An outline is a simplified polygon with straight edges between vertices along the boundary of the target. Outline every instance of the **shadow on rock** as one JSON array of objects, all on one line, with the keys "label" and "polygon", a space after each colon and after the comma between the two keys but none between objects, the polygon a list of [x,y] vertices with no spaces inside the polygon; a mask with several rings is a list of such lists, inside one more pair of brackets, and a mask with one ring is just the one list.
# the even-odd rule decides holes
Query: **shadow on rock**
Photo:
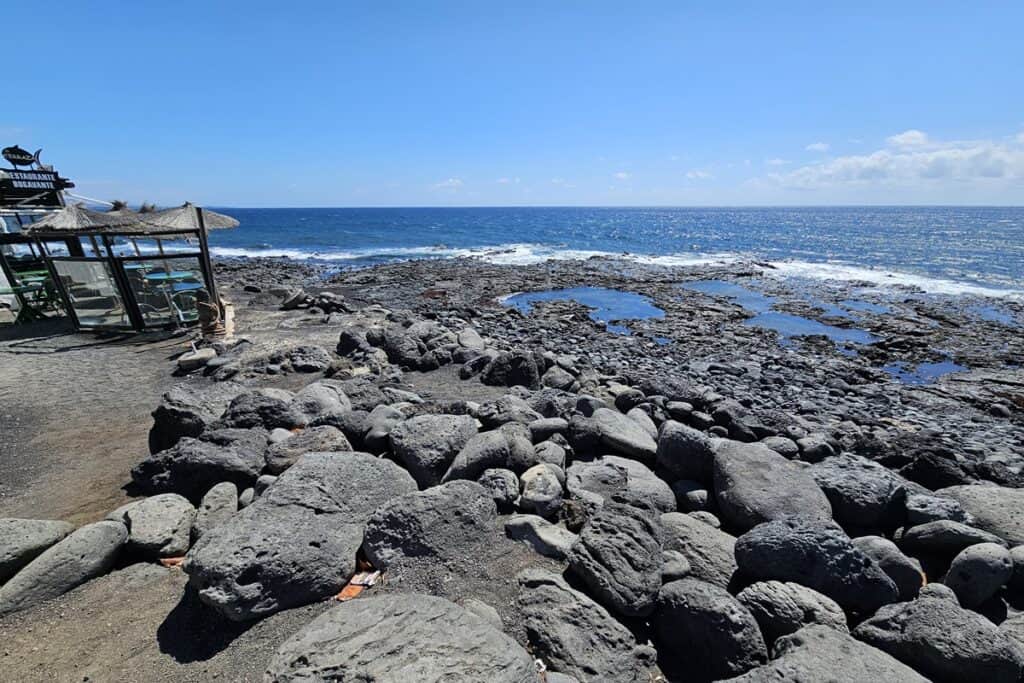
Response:
[{"label": "shadow on rock", "polygon": [[232,622],[201,602],[196,592],[190,589],[185,589],[179,602],[170,612],[158,628],[157,638],[161,652],[169,655],[180,663],[184,663],[208,660],[225,649],[237,638],[248,630],[255,622]]}]

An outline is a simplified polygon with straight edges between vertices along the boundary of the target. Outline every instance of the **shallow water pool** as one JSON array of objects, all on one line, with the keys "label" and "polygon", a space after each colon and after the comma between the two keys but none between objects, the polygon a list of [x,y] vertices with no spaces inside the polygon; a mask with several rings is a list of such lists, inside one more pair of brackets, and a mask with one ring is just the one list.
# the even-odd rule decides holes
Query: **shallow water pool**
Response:
[{"label": "shallow water pool", "polygon": [[516,309],[525,314],[529,314],[534,304],[541,301],[572,300],[592,309],[588,315],[594,321],[605,324],[607,331],[628,336],[631,332],[627,326],[620,324],[610,324],[609,321],[634,320],[665,317],[664,311],[653,304],[649,298],[635,293],[600,287],[577,287],[562,289],[519,293],[505,298],[501,302]]}]

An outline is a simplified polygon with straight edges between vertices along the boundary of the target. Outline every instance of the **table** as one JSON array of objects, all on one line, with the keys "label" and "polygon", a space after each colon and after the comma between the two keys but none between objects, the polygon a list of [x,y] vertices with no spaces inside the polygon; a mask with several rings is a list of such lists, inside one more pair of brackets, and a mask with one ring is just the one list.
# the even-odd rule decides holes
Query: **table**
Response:
[{"label": "table", "polygon": [[153,273],[145,275],[146,280],[157,282],[162,282],[178,280],[183,280],[188,278],[195,277],[195,273],[188,271],[170,271],[172,272],[160,273]]}]

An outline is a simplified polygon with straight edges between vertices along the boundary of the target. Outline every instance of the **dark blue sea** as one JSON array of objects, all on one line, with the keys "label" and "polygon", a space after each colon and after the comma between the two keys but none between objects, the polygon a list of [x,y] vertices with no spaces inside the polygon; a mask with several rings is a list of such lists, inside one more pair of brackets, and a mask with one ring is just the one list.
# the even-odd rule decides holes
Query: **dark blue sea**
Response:
[{"label": "dark blue sea", "polygon": [[1024,207],[836,207],[832,208],[396,208],[222,209],[242,221],[239,229],[214,232],[210,239],[216,254],[224,256],[283,256],[328,262],[339,268],[355,268],[397,260],[472,256],[498,263],[521,264],[557,259],[626,254],[639,261],[670,266],[751,258],[773,264],[779,274],[818,279],[861,280],[879,284],[908,284],[936,294],[970,294],[1016,298],[1024,298]]}]

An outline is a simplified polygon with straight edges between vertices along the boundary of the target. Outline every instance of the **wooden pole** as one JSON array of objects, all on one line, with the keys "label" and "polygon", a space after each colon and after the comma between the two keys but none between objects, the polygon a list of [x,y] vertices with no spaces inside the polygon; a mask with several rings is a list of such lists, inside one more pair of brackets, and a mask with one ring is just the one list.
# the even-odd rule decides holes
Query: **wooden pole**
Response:
[{"label": "wooden pole", "polygon": [[214,277],[212,262],[210,258],[207,231],[202,213],[202,209],[198,206],[193,208],[195,208],[199,230],[199,236],[203,266],[207,279],[207,285],[209,290],[211,302],[215,304],[219,309],[222,308]]}]

